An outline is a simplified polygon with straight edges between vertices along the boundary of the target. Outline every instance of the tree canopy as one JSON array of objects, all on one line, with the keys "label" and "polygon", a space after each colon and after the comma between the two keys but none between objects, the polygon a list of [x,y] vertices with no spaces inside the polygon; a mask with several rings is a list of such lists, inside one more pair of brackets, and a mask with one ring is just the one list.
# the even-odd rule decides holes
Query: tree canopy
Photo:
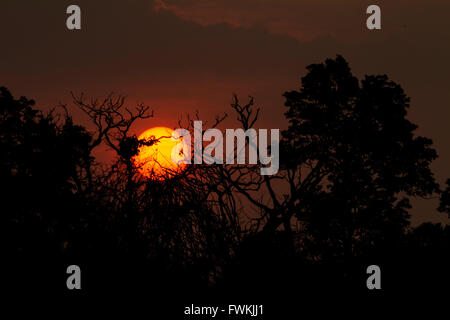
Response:
[{"label": "tree canopy", "polygon": [[353,251],[369,247],[376,241],[403,232],[408,223],[409,196],[427,196],[439,191],[429,165],[437,156],[430,139],[413,134],[417,126],[406,119],[410,101],[400,86],[385,76],[366,76],[360,81],[352,74],[347,62],[341,55],[334,59],[328,59],[323,63],[307,66],[308,73],[303,77],[300,91],[285,92],[289,128],[283,134],[285,149],[285,165],[287,170],[298,171],[300,181],[294,195],[298,200],[294,210],[297,218],[304,222],[315,246],[331,246],[333,254],[348,252],[349,256]]}]

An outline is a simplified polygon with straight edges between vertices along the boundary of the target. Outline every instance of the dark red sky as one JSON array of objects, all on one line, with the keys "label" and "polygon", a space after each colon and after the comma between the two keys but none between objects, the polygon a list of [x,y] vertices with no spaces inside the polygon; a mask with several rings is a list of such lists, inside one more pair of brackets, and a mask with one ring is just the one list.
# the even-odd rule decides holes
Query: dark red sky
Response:
[{"label": "dark red sky", "polygon": [[[139,123],[135,133],[156,125],[175,126],[179,115],[199,110],[202,119],[212,119],[216,114],[227,111],[233,91],[243,97],[253,95],[262,110],[260,127],[285,128],[282,92],[299,88],[307,64],[322,62],[325,58],[341,54],[348,60],[355,74],[388,74],[391,79],[401,84],[412,100],[409,118],[419,125],[418,133],[432,138],[441,157],[432,166],[440,183],[450,176],[450,127],[450,77],[450,18],[450,2],[443,0],[398,0],[392,1],[338,0],[185,0],[97,1],[2,0],[0,7],[1,48],[0,53],[0,84],[8,87],[13,94],[34,98],[42,109],[47,109],[61,102],[71,104],[70,91],[100,98],[112,91],[126,95],[130,104],[145,102],[154,108],[156,117],[146,123]],[[449,222],[445,215],[435,212],[436,201],[416,201],[412,219],[414,224],[426,220]],[[369,4],[378,4],[382,10],[382,31],[368,31],[365,26],[365,10]],[[70,31],[65,28],[66,6],[77,3],[82,9],[82,31]],[[71,110],[79,120],[83,121],[75,110]]]}]

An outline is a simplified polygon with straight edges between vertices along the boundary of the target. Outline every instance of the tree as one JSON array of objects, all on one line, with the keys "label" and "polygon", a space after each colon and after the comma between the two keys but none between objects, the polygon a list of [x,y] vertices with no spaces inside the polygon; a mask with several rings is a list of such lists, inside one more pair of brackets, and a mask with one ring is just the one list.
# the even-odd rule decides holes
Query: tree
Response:
[{"label": "tree", "polygon": [[189,166],[186,170],[168,175],[163,181],[156,177],[142,175],[139,171],[139,165],[133,158],[138,155],[140,146],[158,144],[161,137],[153,137],[147,140],[140,140],[134,135],[130,134],[130,130],[136,121],[153,117],[153,113],[149,107],[141,104],[134,108],[126,107],[124,97],[111,95],[102,100],[86,99],[83,95],[73,96],[74,102],[91,120],[94,127],[92,143],[89,145],[91,150],[102,144],[110,148],[115,154],[114,162],[95,171],[93,196],[95,203],[93,210],[101,208],[101,212],[97,212],[96,216],[105,216],[116,240],[112,247],[113,252],[123,254],[128,261],[150,262],[154,265],[163,265],[163,272],[170,270],[195,270],[196,276],[207,282],[220,264],[230,256],[238,233],[240,229],[235,220],[235,214],[223,200],[213,199],[214,187],[203,180],[211,168],[199,166]]},{"label": "tree", "polygon": [[0,87],[0,167],[1,181],[2,225],[3,233],[13,245],[8,248],[13,256],[41,255],[58,252],[73,234],[72,230],[81,224],[84,217],[80,215],[82,202],[79,198],[81,194],[81,171],[92,164],[93,159],[87,150],[91,137],[83,127],[74,125],[70,116],[65,116],[59,123],[53,113],[46,115],[34,109],[34,101],[22,97],[16,100],[6,88]]},{"label": "tree", "polygon": [[353,76],[347,63],[343,57],[337,55],[336,59],[327,59],[325,63],[309,65],[307,76],[302,78],[302,86],[300,90],[285,93],[289,127],[283,134],[285,165],[292,191],[290,195],[295,204],[292,209],[285,211],[287,216],[293,215],[305,224],[307,242],[321,258],[336,256],[351,257],[357,253],[361,254],[378,242],[391,240],[403,233],[408,222],[409,197],[414,196],[426,197],[439,190],[429,165],[437,156],[430,139],[413,135],[417,126],[406,118],[410,100],[399,85],[389,80],[387,76],[366,76],[361,82]]},{"label": "tree", "polygon": [[[163,181],[142,176],[133,159],[138,153],[140,146],[159,143],[159,136],[144,142],[129,132],[135,121],[153,116],[151,109],[143,105],[128,109],[122,96],[109,96],[102,100],[89,99],[74,95],[74,103],[92,120],[93,130],[89,133],[83,126],[75,125],[64,106],[65,113],[59,114],[54,111],[47,115],[34,109],[34,101],[25,98],[15,99],[6,88],[0,88],[0,159],[2,216],[2,237],[10,244],[4,258],[11,263],[8,273],[19,275],[21,264],[25,269],[30,261],[43,261],[41,274],[51,273],[63,260],[89,264],[91,270],[99,270],[96,288],[107,291],[110,278],[115,278],[117,272],[133,274],[136,281],[123,285],[145,284],[144,276],[153,287],[170,288],[169,283],[181,287],[186,280],[207,285],[216,275],[218,268],[231,254],[239,230],[234,214],[223,198],[216,200],[209,198],[212,192],[210,186],[200,181],[206,168],[193,166],[183,172]],[[116,154],[111,164],[97,163],[93,154],[99,145],[106,145]],[[31,275],[22,282],[35,283]],[[146,270],[136,271],[144,266]]]}]

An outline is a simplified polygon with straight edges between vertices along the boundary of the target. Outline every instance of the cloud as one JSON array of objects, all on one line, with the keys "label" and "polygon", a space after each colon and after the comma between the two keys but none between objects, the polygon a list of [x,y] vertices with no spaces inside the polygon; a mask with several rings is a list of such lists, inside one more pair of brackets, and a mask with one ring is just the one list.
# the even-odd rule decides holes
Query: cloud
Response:
[{"label": "cloud", "polygon": [[235,27],[256,28],[266,29],[269,33],[288,35],[304,42],[325,34],[332,34],[336,28],[317,28],[321,21],[329,25],[335,23],[337,28],[348,28],[338,21],[347,10],[336,1],[303,1],[281,0],[264,1],[258,0],[220,0],[216,1],[202,0],[191,1],[179,0],[155,0],[155,10],[169,10],[184,20],[194,22],[204,26],[225,23]]},{"label": "cloud", "polygon": [[[347,42],[357,42],[369,37],[365,26],[366,16],[366,8],[374,2],[370,0],[349,0],[343,1],[327,0],[210,0],[153,0],[155,11],[170,11],[186,21],[194,22],[204,26],[208,26],[225,23],[235,27],[252,28],[260,28],[274,34],[287,35],[303,42],[323,37],[332,37],[339,41]],[[420,14],[423,8],[435,7],[438,11],[449,7],[446,0],[430,0],[425,4],[423,0],[378,0],[377,4],[382,8],[382,18],[385,29],[400,31],[405,25],[405,20],[395,20],[399,17],[406,17],[412,13]],[[415,22],[408,19],[410,23],[420,24],[420,19]]]}]

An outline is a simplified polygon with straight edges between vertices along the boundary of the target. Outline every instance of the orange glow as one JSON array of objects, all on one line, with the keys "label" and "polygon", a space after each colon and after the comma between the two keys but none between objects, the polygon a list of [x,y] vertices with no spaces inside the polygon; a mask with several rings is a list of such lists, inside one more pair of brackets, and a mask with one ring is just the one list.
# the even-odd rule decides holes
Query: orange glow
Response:
[{"label": "orange glow", "polygon": [[163,180],[174,175],[177,172],[181,171],[185,165],[181,163],[179,164],[173,162],[171,158],[172,149],[178,144],[181,143],[181,139],[177,140],[172,139],[173,129],[165,127],[154,127],[143,132],[138,138],[140,140],[144,140],[149,141],[155,139],[159,139],[159,141],[150,146],[140,146],[138,155],[135,158],[135,163],[142,175],[149,178],[154,178],[159,180]]}]

